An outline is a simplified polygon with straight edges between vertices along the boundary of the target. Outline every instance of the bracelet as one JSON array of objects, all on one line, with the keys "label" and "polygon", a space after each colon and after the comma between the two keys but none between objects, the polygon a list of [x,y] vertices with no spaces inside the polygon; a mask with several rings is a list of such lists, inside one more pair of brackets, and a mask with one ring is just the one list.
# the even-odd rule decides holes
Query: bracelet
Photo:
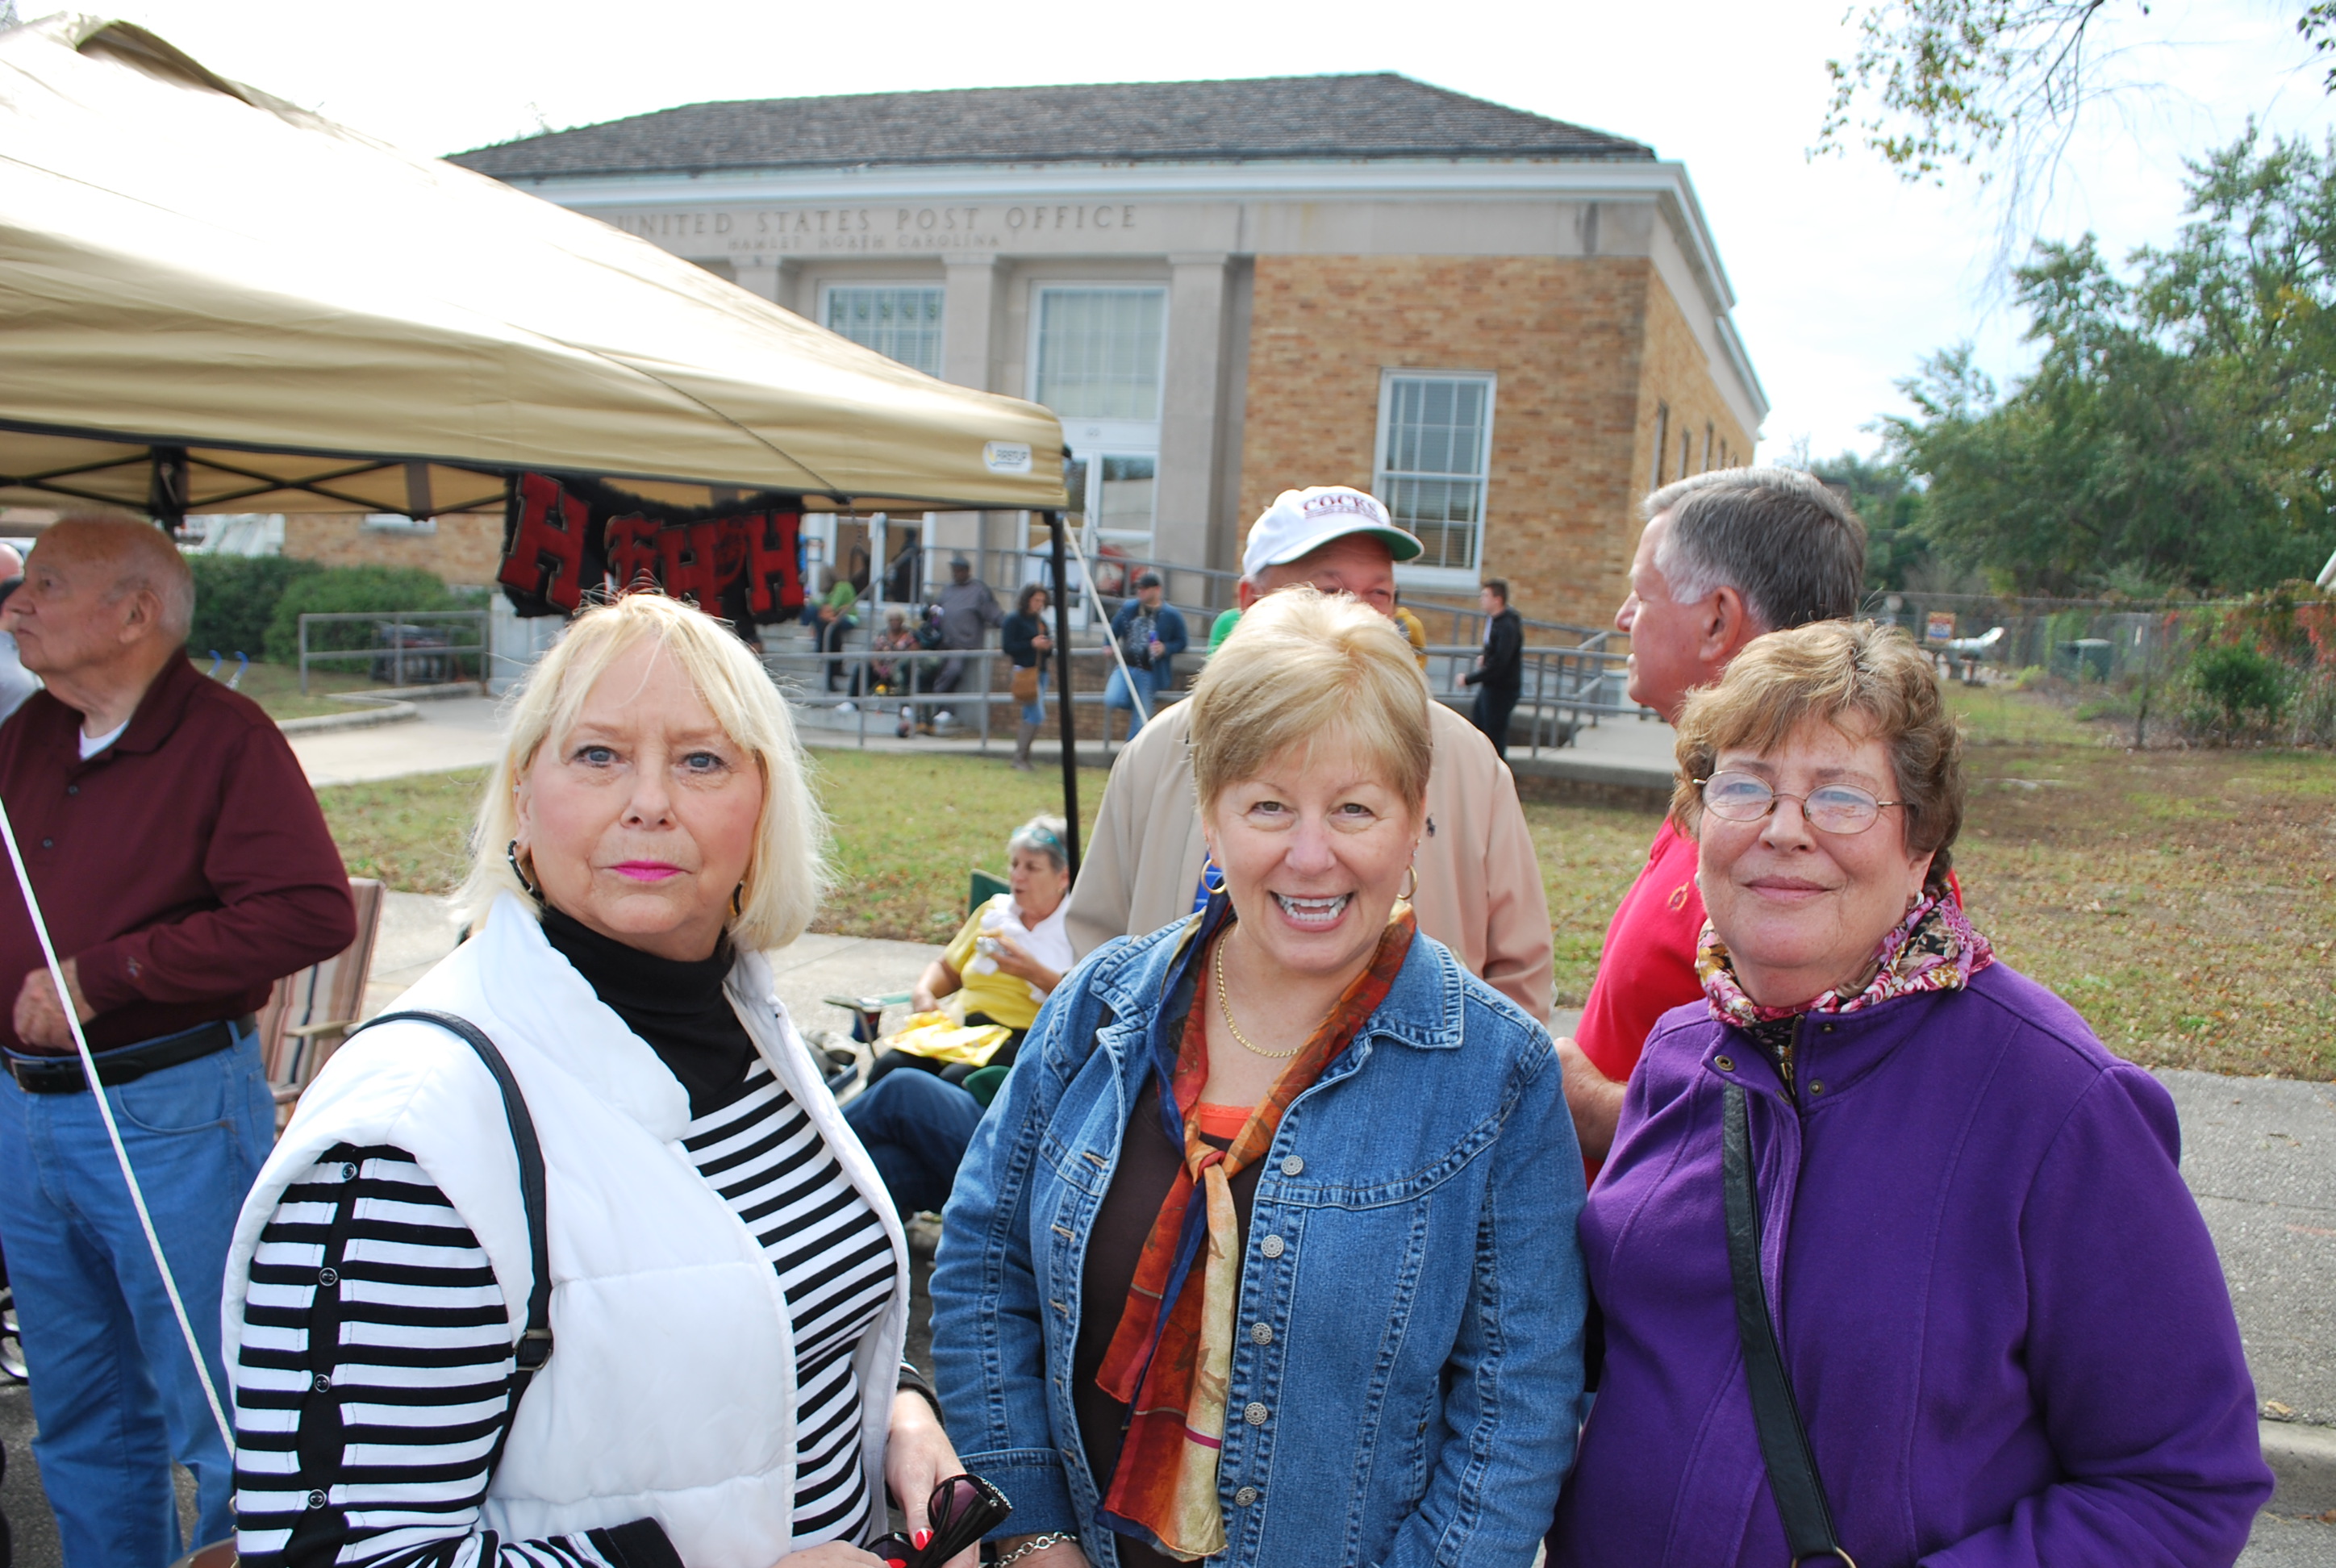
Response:
[{"label": "bracelet", "polygon": [[1033,1537],[1010,1552],[996,1559],[989,1568],[1004,1568],[1032,1553],[1058,1544],[1077,1543],[1079,1538],[1076,1532],[1064,1531],[1043,1534]]}]

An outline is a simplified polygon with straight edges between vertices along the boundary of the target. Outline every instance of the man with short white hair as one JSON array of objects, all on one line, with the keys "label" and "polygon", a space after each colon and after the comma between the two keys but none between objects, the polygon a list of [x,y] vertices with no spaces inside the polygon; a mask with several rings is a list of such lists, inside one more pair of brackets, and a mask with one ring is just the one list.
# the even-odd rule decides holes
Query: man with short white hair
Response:
[{"label": "man with short white hair", "polygon": [[[1665,486],[1642,502],[1646,523],[1630,570],[1630,590],[1615,616],[1615,628],[1630,637],[1629,696],[1675,724],[1690,690],[1717,682],[1742,647],[1764,632],[1856,615],[1864,591],[1865,530],[1842,499],[1805,472],[1773,468],[1717,470]],[[1583,1156],[1595,1167],[1611,1149],[1629,1076],[1660,1014],[1703,996],[1695,964],[1706,911],[1696,882],[1697,846],[1666,821],[1656,834],[1646,863],[1612,918],[1592,987],[1574,1037],[1557,1042]]]},{"label": "man with short white hair", "polygon": [[162,1568],[184,1551],[170,1466],[175,1458],[195,1475],[199,1543],[232,1533],[232,1458],[216,1427],[84,1076],[65,1008],[79,1020],[211,1377],[223,1392],[219,1304],[228,1245],[241,1203],[274,1139],[274,1106],[252,1018],[277,979],[347,948],[355,930],[346,876],[315,797],[279,729],[255,703],[198,672],[183,650],[195,601],[189,566],[161,529],[129,518],[66,519],[45,531],[0,619],[46,686],[0,729],[0,791],[64,972],[63,996],[50,976],[24,900],[12,885],[0,894],[0,1219],[39,1431],[34,1447],[69,1568]]},{"label": "man with short white hair", "polygon": [[[1441,703],[1430,702],[1434,755],[1413,904],[1421,930],[1449,947],[1464,965],[1542,1022],[1548,1018],[1553,989],[1552,930],[1536,855],[1510,773],[1481,733]],[[1074,949],[1082,957],[1112,937],[1148,932],[1192,912],[1202,901],[1206,859],[1186,746],[1191,720],[1187,704],[1166,706],[1130,741],[1114,764],[1066,917]],[[1237,597],[1243,610],[1265,594],[1299,584],[1353,596],[1392,620],[1396,596],[1394,564],[1420,555],[1419,540],[1396,526],[1377,499],[1346,486],[1285,491],[1250,529]]]}]

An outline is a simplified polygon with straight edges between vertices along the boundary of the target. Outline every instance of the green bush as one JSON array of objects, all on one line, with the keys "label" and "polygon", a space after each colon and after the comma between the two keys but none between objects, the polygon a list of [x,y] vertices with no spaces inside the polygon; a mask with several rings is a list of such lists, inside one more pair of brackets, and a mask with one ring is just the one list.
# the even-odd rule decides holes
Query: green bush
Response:
[{"label": "green bush", "polygon": [[238,651],[257,659],[262,656],[270,625],[282,595],[294,581],[328,570],[317,562],[276,556],[196,555],[188,557],[196,587],[196,607],[187,645],[199,657],[215,649],[229,659]]},{"label": "green bush", "polygon": [[[438,578],[416,569],[364,566],[328,569],[297,578],[278,598],[267,630],[264,646],[272,663],[296,664],[298,657],[298,617],[305,613],[358,612],[381,615],[385,620],[399,612],[466,609]],[[333,624],[312,631],[310,648],[366,648],[374,645],[375,627],[364,622]],[[363,667],[357,661],[338,661],[332,667],[353,671]]]},{"label": "green bush", "polygon": [[2226,732],[2235,732],[2253,725],[2266,725],[2275,720],[2285,706],[2286,692],[2281,666],[2248,644],[2233,644],[2205,648],[2195,657],[2190,672],[2192,684]]}]

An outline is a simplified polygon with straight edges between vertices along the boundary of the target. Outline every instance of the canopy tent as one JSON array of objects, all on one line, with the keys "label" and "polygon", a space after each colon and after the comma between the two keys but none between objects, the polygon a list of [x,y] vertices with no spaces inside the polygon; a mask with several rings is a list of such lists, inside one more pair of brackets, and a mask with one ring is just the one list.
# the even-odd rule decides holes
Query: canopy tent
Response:
[{"label": "canopy tent", "polygon": [[0,34],[0,505],[112,503],[172,518],[189,511],[433,512],[501,505],[516,473],[592,476],[670,507],[716,505],[738,491],[801,494],[816,509],[1059,509],[1065,505],[1058,421],[1040,405],[946,385],[852,344],[640,239],[440,160],[412,154],[211,73],[153,34],[129,24],[63,14]]}]

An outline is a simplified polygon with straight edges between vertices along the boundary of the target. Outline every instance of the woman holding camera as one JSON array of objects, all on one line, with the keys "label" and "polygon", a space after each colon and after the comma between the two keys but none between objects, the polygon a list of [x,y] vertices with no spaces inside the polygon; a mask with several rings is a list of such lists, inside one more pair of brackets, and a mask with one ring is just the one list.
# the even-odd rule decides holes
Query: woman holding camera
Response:
[{"label": "woman holding camera", "polygon": [[[891,1202],[777,999],[765,954],[802,932],[822,893],[822,827],[784,705],[761,667],[719,623],[665,598],[641,592],[583,612],[529,676],[479,814],[467,897],[478,930],[397,1004],[453,1017],[453,1027],[413,1016],[361,1031],[312,1085],[246,1204],[229,1265],[225,1322],[238,1429],[237,1497],[242,1560],[254,1564],[575,1563],[737,1568],[881,1568],[861,1544],[882,1534],[888,1485],[919,1528],[936,1484],[962,1468],[901,1354],[908,1310],[907,1251]],[[503,1059],[517,1106],[460,1027],[466,1023]],[[523,1189],[522,1125],[540,1148],[541,1191]],[[530,1374],[546,1338],[530,1324],[544,1284],[550,1357]],[[530,1230],[540,1225],[549,1280],[538,1281]]]}]

